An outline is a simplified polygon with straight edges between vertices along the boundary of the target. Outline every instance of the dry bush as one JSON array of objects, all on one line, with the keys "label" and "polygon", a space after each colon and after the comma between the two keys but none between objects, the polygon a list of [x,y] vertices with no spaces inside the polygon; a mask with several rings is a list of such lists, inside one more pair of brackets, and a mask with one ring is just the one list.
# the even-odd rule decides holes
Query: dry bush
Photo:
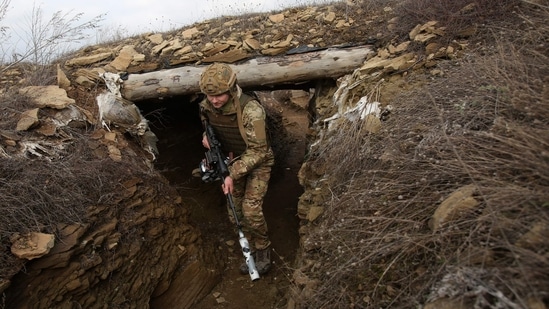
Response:
[{"label": "dry bush", "polygon": [[437,21],[439,27],[445,27],[445,36],[440,37],[448,42],[456,38],[462,37],[465,30],[472,27],[482,27],[487,23],[491,23],[495,21],[505,21],[511,16],[514,9],[521,1],[519,0],[506,0],[498,1],[496,6],[492,0],[441,0],[437,1],[427,0],[418,0],[416,1],[406,1],[396,7],[395,15],[399,17],[399,21],[395,32],[401,36],[406,37],[411,29],[418,24],[423,24],[429,21]]},{"label": "dry bush", "polygon": [[12,130],[16,128],[17,123],[19,119],[19,115],[25,111],[30,109],[35,108],[34,104],[25,96],[20,95],[11,91],[7,91],[6,93],[0,96],[0,129],[7,130],[11,129]]},{"label": "dry bush", "polygon": [[[384,129],[379,134],[370,134],[364,131],[360,122],[344,122],[338,129],[346,134],[331,135],[327,146],[312,154],[313,165],[322,166],[333,194],[327,201],[323,221],[305,241],[308,248],[317,248],[307,253],[315,262],[300,269],[316,282],[313,294],[300,300],[302,308],[416,308],[439,297],[461,298],[470,308],[526,308],[532,299],[548,304],[549,268],[547,257],[549,250],[548,226],[549,222],[549,103],[546,86],[549,55],[544,47],[527,37],[547,37],[547,11],[537,9],[527,12],[524,6],[521,12],[531,27],[524,34],[499,43],[492,53],[482,56],[472,54],[461,66],[441,64],[446,77],[433,80],[421,88],[404,93],[391,103],[397,108],[383,125]],[[480,203],[474,210],[432,232],[428,223],[437,207],[452,191],[472,183],[476,188],[475,199]],[[500,31],[502,23],[492,29]]]},{"label": "dry bush", "polygon": [[[55,85],[57,82],[57,73],[56,69],[54,65],[37,65],[29,64],[25,66],[28,69],[21,70],[22,75],[21,76],[25,86],[28,85],[36,86],[45,85]],[[22,66],[18,66],[19,69]]]},{"label": "dry bush", "polygon": [[[18,51],[17,46],[11,46],[7,52],[11,54],[13,59],[0,59],[0,63],[6,65],[1,68],[1,72],[23,63],[30,63],[34,65],[46,65],[54,62],[55,58],[69,51],[72,47],[88,37],[87,31],[91,29],[97,28],[99,23],[104,20],[104,14],[96,16],[88,21],[80,21],[84,13],[78,13],[74,15],[60,11],[55,12],[49,19],[44,17],[44,12],[41,6],[35,4],[29,11],[29,15],[22,26],[25,35],[20,37],[22,42],[26,46]],[[3,14],[7,12],[0,7],[0,21]],[[11,31],[5,31],[8,37]]]},{"label": "dry bush", "polygon": [[117,204],[116,189],[124,179],[129,178],[132,171],[128,163],[116,163],[108,158],[101,160],[94,156],[89,144],[90,137],[73,131],[71,143],[65,142],[59,159],[4,157],[0,162],[0,194],[2,198],[0,202],[0,234],[2,247],[0,251],[0,278],[9,278],[20,269],[22,262],[14,257],[10,252],[10,236],[15,233],[42,232],[55,234],[59,224],[86,223],[86,208],[93,205]]}]

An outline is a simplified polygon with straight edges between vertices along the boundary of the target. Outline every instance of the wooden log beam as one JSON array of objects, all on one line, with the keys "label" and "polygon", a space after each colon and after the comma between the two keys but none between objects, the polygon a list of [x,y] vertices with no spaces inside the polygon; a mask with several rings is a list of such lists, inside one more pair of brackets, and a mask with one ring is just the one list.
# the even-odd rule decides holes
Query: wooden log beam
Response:
[{"label": "wooden log beam", "polygon": [[[278,56],[254,58],[238,64],[230,64],[238,78],[238,83],[243,89],[263,88],[276,85],[298,83],[327,78],[337,78],[349,73],[362,66],[368,55],[374,53],[370,45],[342,48],[329,48],[315,51]],[[130,74],[123,83],[121,91],[124,98],[134,101],[194,94],[200,92],[198,81],[206,65],[201,66],[188,66],[140,74]]]}]

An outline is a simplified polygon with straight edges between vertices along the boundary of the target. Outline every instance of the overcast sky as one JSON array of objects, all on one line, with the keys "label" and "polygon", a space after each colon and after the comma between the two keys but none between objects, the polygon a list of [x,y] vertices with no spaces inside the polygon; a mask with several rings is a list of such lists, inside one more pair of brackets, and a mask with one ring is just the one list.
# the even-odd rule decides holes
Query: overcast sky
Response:
[{"label": "overcast sky", "polygon": [[[78,13],[85,13],[81,21],[87,21],[101,14],[106,14],[105,19],[99,27],[103,29],[108,28],[120,30],[129,36],[152,31],[162,32],[180,28],[207,19],[224,15],[238,15],[251,12],[264,12],[277,11],[286,8],[314,4],[333,2],[325,0],[100,0],[90,1],[68,0],[12,0],[4,19],[0,21],[0,26],[8,27],[17,32],[18,37],[26,27],[28,29],[33,7],[40,7],[43,13],[43,17],[46,21],[56,12],[71,13],[71,17]],[[91,41],[87,43],[93,44],[98,43]]]}]

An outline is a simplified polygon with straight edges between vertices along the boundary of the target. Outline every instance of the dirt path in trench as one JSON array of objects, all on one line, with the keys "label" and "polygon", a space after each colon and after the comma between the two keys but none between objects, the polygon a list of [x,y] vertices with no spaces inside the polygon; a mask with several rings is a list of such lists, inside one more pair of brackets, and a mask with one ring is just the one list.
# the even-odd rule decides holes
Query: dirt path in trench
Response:
[{"label": "dirt path in trench", "polygon": [[220,188],[220,183],[205,184],[198,178],[191,176],[191,172],[205,154],[200,142],[202,131],[198,116],[197,107],[185,102],[167,102],[163,105],[166,110],[162,111],[162,123],[157,123],[154,130],[159,138],[159,145],[160,156],[156,165],[177,189],[190,206],[192,223],[200,228],[204,242],[214,245],[225,263],[221,282],[202,300],[192,308],[196,309],[217,308],[284,308],[286,304],[285,294],[290,286],[290,278],[293,271],[293,263],[299,243],[298,234],[297,201],[303,190],[298,183],[297,174],[305,152],[305,134],[307,130],[307,119],[306,112],[287,105],[277,105],[283,116],[283,120],[288,134],[285,160],[276,164],[273,170],[268,192],[264,204],[264,211],[269,228],[270,237],[273,244],[273,269],[259,280],[252,283],[249,276],[240,274],[239,267],[243,260],[234,226],[228,220],[224,197]]}]

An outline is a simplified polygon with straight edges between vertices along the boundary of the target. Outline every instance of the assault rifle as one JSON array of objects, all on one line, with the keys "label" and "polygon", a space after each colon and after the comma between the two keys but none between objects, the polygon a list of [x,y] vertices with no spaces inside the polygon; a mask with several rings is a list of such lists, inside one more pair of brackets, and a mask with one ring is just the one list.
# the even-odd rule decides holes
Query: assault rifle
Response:
[{"label": "assault rifle", "polygon": [[[207,182],[218,180],[224,181],[225,177],[229,176],[228,163],[228,158],[223,155],[221,149],[221,144],[216,137],[212,126],[204,119],[204,126],[209,146],[209,150],[205,154],[205,159],[200,164],[200,169],[202,176],[202,181]],[[238,231],[239,242],[242,250],[251,280],[254,281],[260,278],[259,274],[256,267],[255,262],[250,249],[249,243],[242,230],[231,194],[227,192],[226,197],[232,211]]]}]

